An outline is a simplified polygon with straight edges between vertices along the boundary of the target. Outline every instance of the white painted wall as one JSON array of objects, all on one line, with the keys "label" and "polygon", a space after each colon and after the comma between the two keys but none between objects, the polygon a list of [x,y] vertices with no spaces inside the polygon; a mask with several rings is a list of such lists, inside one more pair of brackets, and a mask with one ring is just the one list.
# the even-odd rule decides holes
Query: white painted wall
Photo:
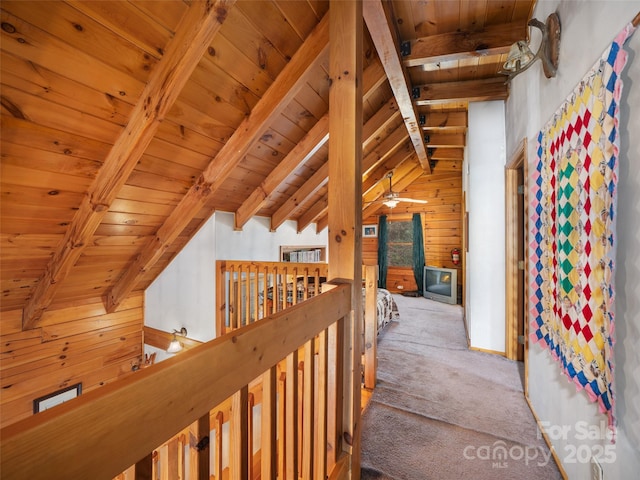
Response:
[{"label": "white painted wall", "polygon": [[469,214],[469,249],[466,262],[466,309],[465,313],[471,346],[477,348],[499,352],[505,352],[505,202],[504,171],[506,159],[505,150],[505,120],[504,101],[470,103],[468,115],[468,131],[466,161],[464,166],[467,210]]},{"label": "white painted wall", "polygon": [[[640,206],[640,144],[638,137],[640,126],[640,33],[636,32],[628,43],[630,54],[624,78],[624,89],[621,107],[617,237],[615,320],[616,343],[614,348],[615,362],[614,382],[616,393],[615,411],[618,423],[616,444],[612,444],[600,431],[607,419],[583,392],[579,392],[570,384],[548,352],[536,344],[530,346],[528,352],[528,372],[529,394],[534,409],[541,420],[551,427],[554,446],[570,479],[580,480],[591,478],[588,464],[583,459],[600,452],[611,461],[603,464],[604,479],[636,479],[640,471]],[[537,134],[616,35],[640,10],[640,0],[604,1],[545,0],[538,2],[533,16],[543,20],[552,12],[557,11],[561,20],[562,34],[559,71],[554,79],[546,79],[539,64],[514,79],[506,106],[507,129],[507,152],[514,152],[525,136],[528,140],[529,171],[533,171]],[[581,432],[591,433],[593,438],[582,438]],[[560,433],[564,428],[566,435]]]},{"label": "white painted wall", "polygon": [[[250,219],[241,231],[234,231],[234,217],[232,213],[216,212],[194,236],[184,248],[145,292],[145,325],[165,331],[186,327],[190,338],[207,342],[215,337],[215,261],[220,260],[240,260],[279,261],[279,245],[320,245],[327,246],[327,228],[316,235],[316,224],[309,225],[302,233],[296,233],[296,223],[288,220],[274,232],[270,231],[269,218],[257,217]],[[166,352],[146,346],[145,353],[157,352],[157,362],[168,356]]]}]

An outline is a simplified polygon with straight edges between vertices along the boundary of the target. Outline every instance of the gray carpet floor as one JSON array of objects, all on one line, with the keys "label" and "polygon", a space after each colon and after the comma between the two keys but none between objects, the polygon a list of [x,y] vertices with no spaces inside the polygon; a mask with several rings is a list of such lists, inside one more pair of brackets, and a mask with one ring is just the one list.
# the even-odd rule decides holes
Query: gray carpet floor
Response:
[{"label": "gray carpet floor", "polygon": [[532,414],[524,398],[522,382],[522,364],[497,355],[468,350],[461,307],[443,304],[419,297],[406,297],[394,295],[401,316],[385,328],[378,338],[378,382],[370,401],[362,416],[362,478],[389,480],[471,479],[475,480],[522,479],[541,480],[562,478],[538,430]]}]

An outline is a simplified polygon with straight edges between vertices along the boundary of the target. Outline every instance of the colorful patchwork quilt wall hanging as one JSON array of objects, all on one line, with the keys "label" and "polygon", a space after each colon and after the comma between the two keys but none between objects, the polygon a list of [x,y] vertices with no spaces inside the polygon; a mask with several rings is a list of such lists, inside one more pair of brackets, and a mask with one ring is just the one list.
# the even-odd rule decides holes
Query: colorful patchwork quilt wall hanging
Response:
[{"label": "colorful patchwork quilt wall hanging", "polygon": [[619,141],[618,136],[619,108],[622,86],[620,75],[628,57],[622,46],[635,29],[630,23],[618,36],[557,111],[538,136],[537,164],[532,181],[531,278],[531,340],[549,349],[560,364],[563,371],[576,385],[579,390],[584,389],[592,401],[597,401],[602,412],[608,414],[609,422],[613,426],[613,347],[614,339],[613,290],[614,244]]}]

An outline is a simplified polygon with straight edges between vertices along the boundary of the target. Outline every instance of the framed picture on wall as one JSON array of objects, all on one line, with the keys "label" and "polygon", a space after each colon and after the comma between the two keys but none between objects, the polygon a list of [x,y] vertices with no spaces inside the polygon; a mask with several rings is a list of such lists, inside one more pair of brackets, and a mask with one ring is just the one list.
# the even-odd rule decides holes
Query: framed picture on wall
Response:
[{"label": "framed picture on wall", "polygon": [[77,397],[81,394],[82,388],[82,383],[78,383],[59,390],[44,396],[37,398],[33,401],[33,412],[34,414],[45,410]]},{"label": "framed picture on wall", "polygon": [[372,225],[363,225],[363,237],[377,237],[378,234],[377,229],[378,231],[378,226],[374,224],[370,224]]}]

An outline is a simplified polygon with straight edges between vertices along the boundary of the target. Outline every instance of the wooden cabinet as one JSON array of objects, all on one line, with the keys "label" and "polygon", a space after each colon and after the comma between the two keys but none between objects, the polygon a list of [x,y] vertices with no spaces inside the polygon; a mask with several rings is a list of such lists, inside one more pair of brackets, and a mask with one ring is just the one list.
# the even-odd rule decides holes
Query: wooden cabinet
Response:
[{"label": "wooden cabinet", "polygon": [[283,262],[311,263],[326,262],[326,246],[284,246],[284,245],[280,247],[280,261]]}]

